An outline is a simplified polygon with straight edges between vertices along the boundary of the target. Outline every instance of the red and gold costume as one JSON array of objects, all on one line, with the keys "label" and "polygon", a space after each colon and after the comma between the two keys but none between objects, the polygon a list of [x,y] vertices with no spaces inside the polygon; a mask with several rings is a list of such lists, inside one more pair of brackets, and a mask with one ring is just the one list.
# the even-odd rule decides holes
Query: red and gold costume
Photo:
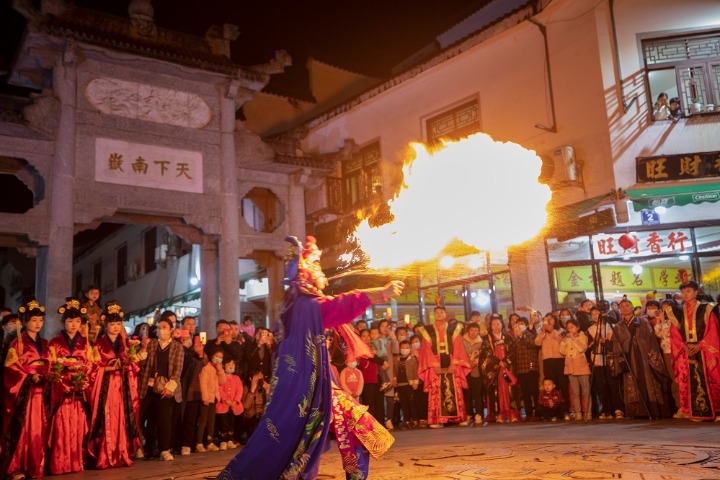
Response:
[{"label": "red and gold costume", "polygon": [[[91,372],[92,365],[88,358],[92,354],[87,339],[76,333],[72,338],[63,330],[49,342],[52,375],[53,379],[50,406],[51,417],[48,438],[49,455],[48,464],[49,474],[59,474],[83,471],[85,443],[88,426],[86,410],[89,393],[87,380]],[[79,301],[72,299],[76,304],[65,310],[61,307],[63,318],[79,318],[81,314]]]},{"label": "red and gold costume", "polygon": [[[37,334],[35,339],[24,332],[10,344],[5,362],[4,379],[5,386],[2,458],[3,471],[10,476],[21,474],[26,476],[39,478],[43,476],[45,467],[45,443],[47,436],[47,426],[46,405],[44,395],[47,384],[44,379],[48,372],[50,357],[48,343]],[[33,300],[20,309],[21,314],[44,316],[44,309]]]},{"label": "red and gold costume", "polygon": [[[679,308],[665,307],[666,313],[671,322],[670,332],[673,372],[679,387],[680,399],[680,411],[694,420],[713,420],[720,414],[720,346],[717,310],[713,303],[703,303],[696,301],[686,302]],[[695,355],[689,355],[685,347],[695,345],[701,348]]]},{"label": "red and gold costume", "polygon": [[[465,422],[467,418],[463,397],[463,388],[468,388],[466,376],[471,370],[468,358],[462,342],[462,324],[458,323],[451,325],[445,322],[419,328],[423,340],[419,353],[418,375],[424,383],[424,388],[428,395],[428,423],[432,425],[453,422]],[[435,373],[440,368],[441,374]]]},{"label": "red and gold costume", "polygon": [[[92,349],[96,368],[91,378],[91,419],[88,440],[88,455],[95,468],[101,469],[133,465],[132,459],[141,444],[139,424],[139,400],[137,390],[137,376],[140,369],[137,356],[127,351],[127,345],[122,335],[118,335],[114,342],[105,334]],[[119,315],[120,312],[106,314],[106,324],[113,321],[112,315]],[[118,370],[105,371],[106,367],[113,366],[116,362],[121,366]],[[115,306],[107,306],[109,312]]]}]

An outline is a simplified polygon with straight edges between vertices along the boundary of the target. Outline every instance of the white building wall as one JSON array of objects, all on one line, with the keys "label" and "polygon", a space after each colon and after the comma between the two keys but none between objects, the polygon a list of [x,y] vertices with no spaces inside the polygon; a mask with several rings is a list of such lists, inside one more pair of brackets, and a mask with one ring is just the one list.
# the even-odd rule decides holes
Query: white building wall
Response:
[{"label": "white building wall", "polygon": [[[619,0],[614,2],[621,72],[625,81],[626,103],[637,94],[638,99],[625,114],[616,81],[616,58],[609,2],[552,1],[534,20],[546,28],[550,62],[550,76],[546,70],[544,39],[539,27],[528,20],[447,60],[431,60],[432,68],[417,68],[417,75],[396,84],[336,114],[312,122],[305,148],[313,153],[336,152],[349,138],[362,145],[379,138],[382,157],[387,164],[387,172],[397,171],[408,153],[408,142],[425,139],[425,119],[472,98],[478,98],[482,130],[498,140],[513,141],[542,155],[562,145],[572,145],[582,166],[582,187],[567,187],[554,190],[554,204],[565,205],[633,185],[635,178],[635,157],[641,155],[716,150],[720,149],[717,125],[689,125],[685,118],[676,124],[650,125],[639,37],[647,33],[720,26],[720,2],[708,0],[673,1],[669,0]],[[518,281],[514,299],[516,306],[529,306],[545,311],[550,307],[550,287],[542,242],[529,246],[514,267],[513,277]],[[555,134],[538,128],[537,124],[553,127],[549,88],[554,92]],[[385,195],[391,196],[398,180],[387,173]],[[462,42],[453,48],[462,49]]]}]

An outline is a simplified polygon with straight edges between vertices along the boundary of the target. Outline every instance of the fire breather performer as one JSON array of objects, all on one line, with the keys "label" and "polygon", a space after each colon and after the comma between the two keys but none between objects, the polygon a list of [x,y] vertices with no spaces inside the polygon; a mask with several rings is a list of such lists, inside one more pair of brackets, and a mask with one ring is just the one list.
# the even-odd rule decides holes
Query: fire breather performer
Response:
[{"label": "fire breather performer", "polygon": [[368,478],[369,456],[379,457],[390,447],[394,440],[387,430],[368,413],[367,409],[341,390],[332,376],[325,338],[325,328],[337,328],[348,346],[348,359],[372,354],[348,324],[373,304],[401,295],[404,285],[401,281],[392,281],[380,288],[358,290],[332,297],[322,293],[328,282],[320,267],[320,252],[313,237],[308,237],[304,250],[296,237],[286,237],[294,247],[286,268],[286,283],[289,287],[281,316],[281,334],[271,386],[270,400],[257,429],[245,446],[218,476],[218,480],[295,479],[317,478],[321,454],[325,451],[329,430],[334,429],[347,479],[364,479]]}]

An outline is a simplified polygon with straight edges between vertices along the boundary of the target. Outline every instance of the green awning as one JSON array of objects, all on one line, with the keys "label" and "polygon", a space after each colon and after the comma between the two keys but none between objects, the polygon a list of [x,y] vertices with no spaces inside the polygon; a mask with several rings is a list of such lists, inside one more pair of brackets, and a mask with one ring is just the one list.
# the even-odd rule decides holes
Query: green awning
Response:
[{"label": "green awning", "polygon": [[698,204],[706,202],[716,202],[720,200],[720,183],[699,184],[693,183],[688,184],[658,187],[642,188],[631,188],[624,191],[633,202],[636,209],[643,209],[661,207],[681,206],[691,204]]}]

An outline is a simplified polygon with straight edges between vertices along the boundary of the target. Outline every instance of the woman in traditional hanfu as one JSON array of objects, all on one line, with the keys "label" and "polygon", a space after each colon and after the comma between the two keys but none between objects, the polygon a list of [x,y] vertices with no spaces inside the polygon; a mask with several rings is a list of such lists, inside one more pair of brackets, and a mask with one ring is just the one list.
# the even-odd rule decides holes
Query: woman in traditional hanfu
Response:
[{"label": "woman in traditional hanfu", "polygon": [[58,309],[64,329],[54,338],[49,343],[51,362],[50,377],[53,381],[50,405],[51,417],[48,438],[49,455],[48,468],[50,474],[59,474],[83,471],[86,435],[88,430],[88,378],[92,365],[88,358],[92,353],[89,343],[79,332],[80,326],[88,321],[84,318],[86,311],[77,298],[68,297],[65,304]]},{"label": "woman in traditional hanfu", "polygon": [[320,253],[313,237],[308,237],[304,251],[296,237],[286,237],[297,248],[288,263],[285,281],[289,286],[281,319],[284,331],[277,353],[277,363],[272,380],[270,401],[257,429],[246,445],[218,476],[218,480],[299,479],[313,479],[317,477],[321,454],[326,450],[327,437],[331,427],[335,431],[347,479],[366,479],[369,467],[369,456],[378,457],[388,449],[394,440],[387,430],[367,412],[367,407],[361,405],[340,389],[332,378],[324,331],[327,327],[337,327],[348,345],[348,358],[372,354],[347,324],[360,315],[372,304],[388,300],[401,294],[404,284],[395,280],[381,288],[358,290],[332,297],[321,294],[328,282],[319,265]]},{"label": "woman in traditional hanfu", "polygon": [[34,299],[18,309],[24,326],[24,332],[18,332],[18,338],[11,343],[6,357],[4,373],[5,393],[5,412],[3,429],[2,462],[2,471],[13,480],[20,480],[28,477],[39,478],[43,476],[45,465],[45,449],[47,434],[46,404],[44,395],[50,359],[48,342],[40,337],[40,331],[44,323],[45,308]]},{"label": "woman in traditional hanfu", "polygon": [[87,445],[90,462],[95,468],[102,469],[133,465],[132,458],[141,445],[139,423],[139,402],[137,390],[137,377],[139,370],[139,358],[137,352],[130,349],[123,331],[123,313],[121,308],[116,302],[109,302],[102,316],[107,330],[93,349],[95,367],[91,382],[91,419]]}]

